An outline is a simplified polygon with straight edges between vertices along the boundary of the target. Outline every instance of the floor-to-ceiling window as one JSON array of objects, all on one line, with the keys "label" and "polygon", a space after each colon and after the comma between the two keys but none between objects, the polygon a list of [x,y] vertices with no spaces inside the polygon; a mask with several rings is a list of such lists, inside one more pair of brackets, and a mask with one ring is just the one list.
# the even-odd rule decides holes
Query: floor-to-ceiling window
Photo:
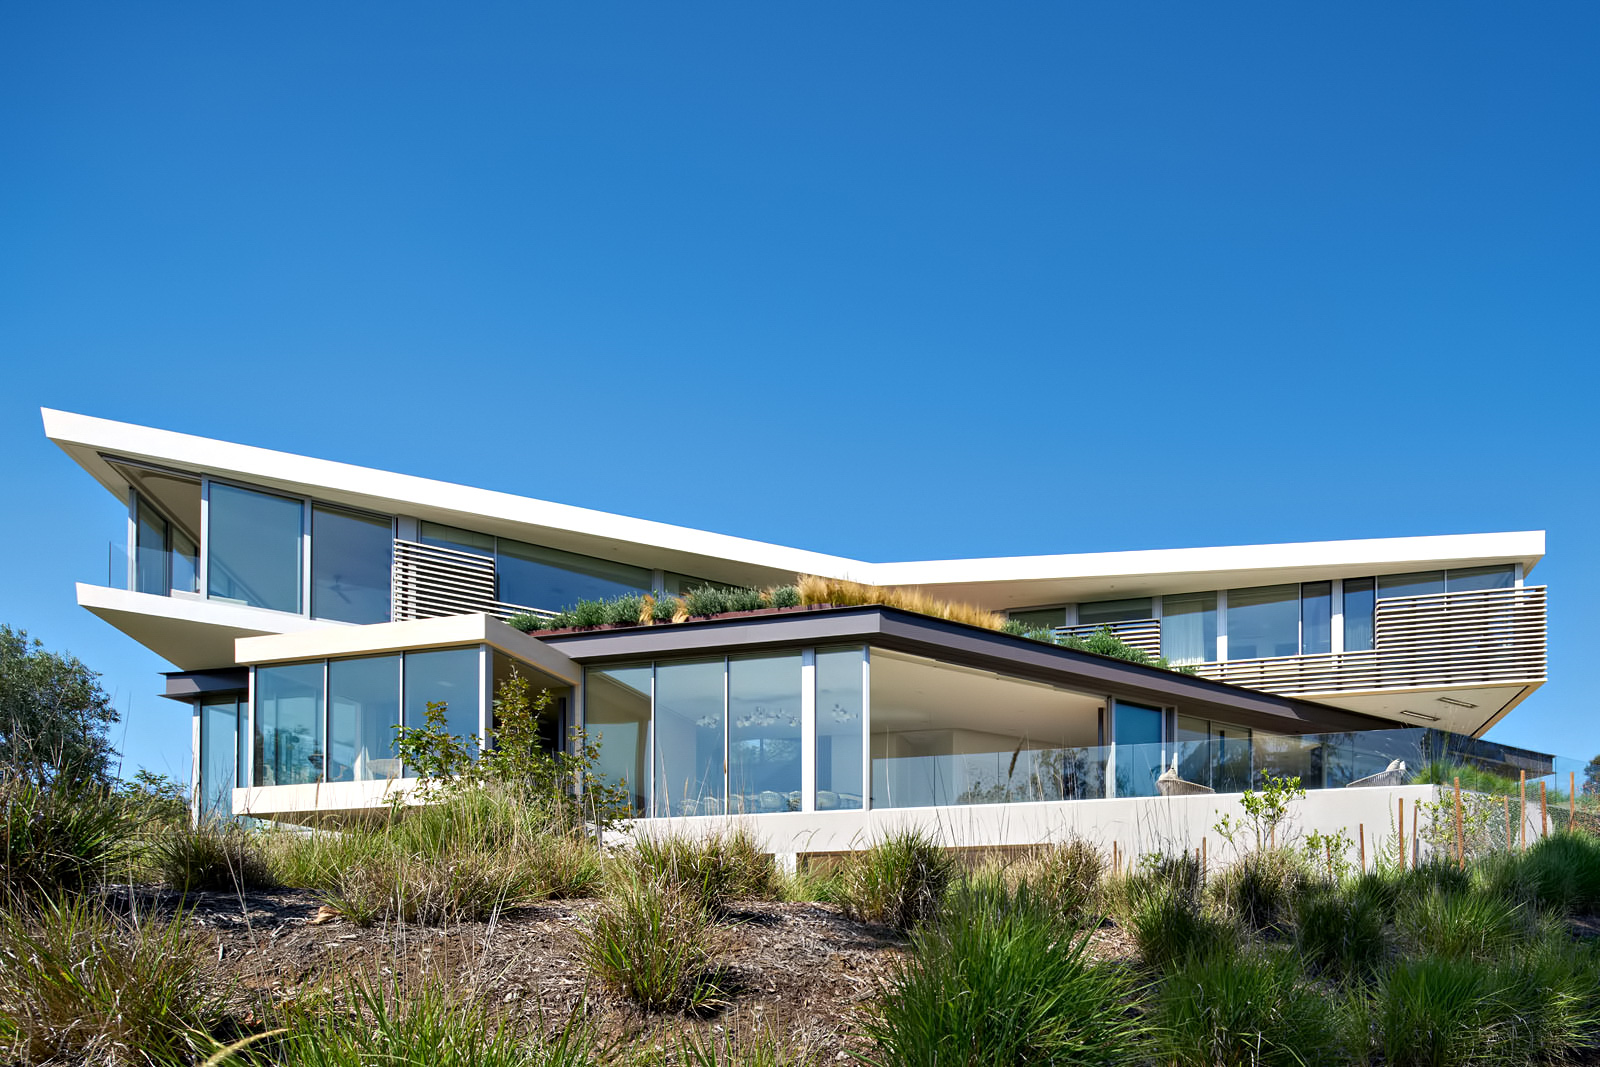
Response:
[{"label": "floor-to-ceiling window", "polygon": [[391,612],[391,561],[393,540],[392,519],[318,504],[312,509],[312,615],[317,618],[363,624],[389,621]]},{"label": "floor-to-ceiling window", "polygon": [[821,810],[853,810],[862,808],[863,732],[864,699],[863,682],[863,648],[818,649],[815,656],[816,714],[816,809]]},{"label": "floor-to-ceiling window", "polygon": [[797,651],[772,654],[731,657],[728,664],[728,769],[730,810],[749,812],[797,811],[801,809],[801,656]]},{"label": "floor-to-ceiling window", "polygon": [[236,695],[202,697],[199,711],[200,723],[199,774],[196,788],[199,814],[202,822],[232,817],[232,789],[243,781],[239,773],[244,746],[240,728],[243,703]]},{"label": "floor-to-ceiling window", "polygon": [[1364,651],[1374,649],[1375,580],[1370,578],[1345,579],[1343,583],[1343,630],[1345,651]]},{"label": "floor-to-ceiling window", "polygon": [[255,754],[253,785],[270,786],[310,783],[320,780],[324,763],[322,744],[324,665],[321,661],[258,668],[255,673],[254,745]]},{"label": "floor-to-ceiling window", "polygon": [[1215,661],[1217,653],[1217,596],[1214,591],[1163,596],[1161,628],[1162,654],[1171,662],[1178,665]]},{"label": "floor-to-ceiling window", "polygon": [[201,485],[197,478],[123,464],[112,465],[128,479],[132,496],[135,531],[133,588],[137,591],[160,595],[197,592],[199,575],[197,542],[199,537]]},{"label": "floor-to-ceiling window", "polygon": [[467,750],[475,757],[477,750],[477,738],[481,731],[482,685],[480,670],[480,652],[477,646],[420,652],[407,652],[404,656],[404,724],[409,729],[419,729],[426,726],[429,703],[444,704],[444,729],[448,734],[468,741]]},{"label": "floor-to-ceiling window", "polygon": [[302,599],[304,503],[300,500],[212,482],[209,489],[207,563],[208,596],[260,608],[299,613],[302,609]]},{"label": "floor-to-ceiling window", "polygon": [[566,609],[583,600],[604,600],[628,593],[648,593],[651,589],[651,571],[640,567],[501,538],[497,543],[496,569],[500,600],[507,603],[549,610]]},{"label": "floor-to-ceiling window", "polygon": [[599,744],[599,754],[594,773],[608,786],[624,786],[635,815],[646,815],[648,802],[646,774],[651,710],[652,667],[646,664],[589,669],[586,674],[584,730],[589,741]]},{"label": "floor-to-ceiling window", "polygon": [[1117,700],[1115,704],[1114,719],[1115,771],[1116,797],[1153,796],[1157,793],[1156,779],[1161,774],[1165,751],[1163,744],[1163,709]]},{"label": "floor-to-ceiling window", "polygon": [[660,663],[655,667],[654,796],[653,813],[658,816],[723,814],[726,739],[725,672],[723,658],[712,660]]},{"label": "floor-to-ceiling window", "polygon": [[401,656],[397,655],[330,660],[328,666],[328,739],[327,782],[397,779],[402,772],[396,749],[396,727],[400,721]]},{"label": "floor-to-ceiling window", "polygon": [[1324,582],[1303,583],[1301,587],[1301,653],[1316,654],[1331,652],[1332,647],[1332,583]]},{"label": "floor-to-ceiling window", "polygon": [[1227,608],[1228,656],[1234,660],[1297,655],[1299,651],[1300,606],[1298,585],[1290,584],[1228,590]]}]

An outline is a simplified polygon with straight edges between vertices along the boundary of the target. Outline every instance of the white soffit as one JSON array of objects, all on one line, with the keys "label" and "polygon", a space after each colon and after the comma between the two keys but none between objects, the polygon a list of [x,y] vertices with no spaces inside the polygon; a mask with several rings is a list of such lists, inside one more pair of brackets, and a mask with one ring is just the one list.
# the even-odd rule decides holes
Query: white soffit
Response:
[{"label": "white soffit", "polygon": [[100,456],[104,453],[282,490],[329,502],[427,519],[606,558],[678,570],[715,579],[763,584],[807,573],[885,585],[922,587],[940,595],[1001,607],[1269,584],[1276,582],[1518,562],[1529,572],[1544,554],[1544,532],[1534,531],[925,561],[873,563],[493,491],[49,409],[41,409],[47,436],[120,498],[126,490],[121,478]]}]

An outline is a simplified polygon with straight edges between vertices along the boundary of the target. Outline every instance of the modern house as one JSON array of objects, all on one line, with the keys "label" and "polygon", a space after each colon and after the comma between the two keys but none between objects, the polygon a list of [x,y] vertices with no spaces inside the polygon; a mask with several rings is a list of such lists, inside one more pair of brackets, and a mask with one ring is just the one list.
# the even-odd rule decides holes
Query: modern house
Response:
[{"label": "modern house", "polygon": [[[1545,548],[1542,531],[919,562],[868,562],[162,430],[45,409],[46,434],[127,507],[126,549],[113,551],[106,585],[77,585],[78,603],[173,664],[165,695],[194,705],[196,802],[207,811],[304,821],[377,806],[408,777],[392,746],[396,724],[418,725],[430,701],[445,701],[452,732],[488,737],[496,684],[515,670],[551,692],[551,737],[578,725],[600,742],[603,771],[626,786],[640,820],[673,826],[750,816],[778,852],[829,851],[850,846],[884,813],[916,812],[976,841],[1005,844],[1038,839],[1082,802],[1156,797],[1163,771],[1194,788],[1174,804],[1239,791],[1266,773],[1290,773],[1329,793],[1405,759],[1414,769],[1443,743],[1461,758],[1532,776],[1549,772],[1549,758],[1478,739],[1546,679],[1546,590],[1529,579]],[[629,593],[671,597],[705,585],[764,588],[793,584],[800,574],[853,580],[972,605],[1066,635],[1111,630],[1125,642],[1187,669],[1172,671],[881,605],[774,607],[687,621],[523,632],[506,621]]]}]

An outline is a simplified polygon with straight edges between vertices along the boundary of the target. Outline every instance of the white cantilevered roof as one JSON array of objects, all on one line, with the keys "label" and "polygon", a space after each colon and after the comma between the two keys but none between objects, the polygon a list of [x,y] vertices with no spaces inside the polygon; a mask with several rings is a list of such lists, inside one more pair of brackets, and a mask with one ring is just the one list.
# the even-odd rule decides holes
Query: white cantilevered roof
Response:
[{"label": "white cantilevered roof", "polygon": [[1536,531],[908,562],[868,562],[440,481],[43,408],[45,433],[119,498],[127,492],[124,480],[103,458],[108,455],[293,492],[326,501],[449,524],[590,555],[732,582],[767,585],[803,572],[885,585],[918,586],[948,597],[1000,608],[1375,574],[1506,563],[1532,569],[1544,552],[1544,532]]}]

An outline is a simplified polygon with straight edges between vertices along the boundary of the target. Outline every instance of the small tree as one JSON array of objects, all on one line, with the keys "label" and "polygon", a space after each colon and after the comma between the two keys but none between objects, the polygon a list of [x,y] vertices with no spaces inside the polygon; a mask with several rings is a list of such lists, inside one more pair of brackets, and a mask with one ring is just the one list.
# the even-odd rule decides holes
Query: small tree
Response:
[{"label": "small tree", "polygon": [[46,651],[37,639],[30,641],[26,632],[0,624],[0,776],[19,776],[42,784],[61,778],[109,787],[112,760],[116,754],[108,738],[109,728],[119,720],[95,673],[73,656]]},{"label": "small tree", "polygon": [[1241,820],[1234,820],[1225,812],[1213,828],[1231,845],[1238,845],[1236,838],[1246,835],[1253,836],[1257,851],[1276,841],[1276,829],[1289,817],[1289,805],[1293,800],[1305,798],[1305,791],[1298,776],[1264,776],[1261,790],[1246,790],[1240,800],[1245,813]]}]

